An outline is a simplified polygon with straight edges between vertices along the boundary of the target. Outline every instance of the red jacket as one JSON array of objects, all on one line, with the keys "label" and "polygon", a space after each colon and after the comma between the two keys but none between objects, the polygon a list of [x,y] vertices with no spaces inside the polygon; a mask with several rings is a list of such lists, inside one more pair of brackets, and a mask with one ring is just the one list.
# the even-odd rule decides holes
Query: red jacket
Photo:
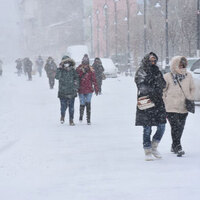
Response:
[{"label": "red jacket", "polygon": [[98,89],[95,73],[91,66],[90,68],[89,65],[86,69],[82,66],[84,65],[79,65],[79,66],[76,70],[79,75],[80,81],[79,93],[82,94],[84,94],[93,93],[95,89],[95,93],[98,93]]}]

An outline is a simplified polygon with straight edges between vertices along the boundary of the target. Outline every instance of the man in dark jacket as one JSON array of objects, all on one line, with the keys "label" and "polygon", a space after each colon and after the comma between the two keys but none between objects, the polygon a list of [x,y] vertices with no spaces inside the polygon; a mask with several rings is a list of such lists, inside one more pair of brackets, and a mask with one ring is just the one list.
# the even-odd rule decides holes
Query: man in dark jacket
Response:
[{"label": "man in dark jacket", "polygon": [[[166,113],[164,103],[162,98],[163,94],[163,90],[166,85],[166,83],[161,72],[156,64],[158,59],[157,55],[155,53],[151,52],[144,57],[139,68],[136,73],[135,77],[135,81],[138,89],[138,98],[141,97],[147,96],[151,102],[155,104],[155,106],[147,109],[142,110],[137,107],[136,118],[136,126],[143,126],[143,145],[145,153],[146,160],[152,160],[152,154],[157,158],[161,158],[160,154],[157,150],[158,143],[159,143],[163,135],[165,130],[166,118]],[[151,142],[151,132],[152,126],[157,126],[157,130]]]},{"label": "man in dark jacket", "polygon": [[58,80],[59,80],[59,85],[58,98],[60,99],[61,109],[61,120],[60,118],[61,123],[64,123],[65,117],[65,113],[68,106],[69,108],[69,122],[71,126],[74,126],[75,125],[73,120],[74,118],[74,104],[75,98],[77,95],[78,90],[79,86],[79,77],[75,69],[75,63],[72,59],[67,56],[63,56],[63,57],[58,69],[57,69],[55,78]]},{"label": "man in dark jacket", "polygon": [[97,59],[96,57],[92,66],[95,72],[95,74],[97,82],[99,93],[100,95],[102,91],[101,86],[102,88],[102,82],[104,69],[102,65],[102,63],[100,59],[100,58],[97,57]]},{"label": "man in dark jacket", "polygon": [[24,59],[24,65],[25,71],[28,75],[28,80],[31,81],[32,79],[32,66],[33,64],[31,60],[27,57],[27,58]]},{"label": "man in dark jacket", "polygon": [[18,76],[20,76],[22,73],[22,60],[19,58],[15,61],[17,65],[16,66]]},{"label": "man in dark jacket", "polygon": [[52,57],[49,57],[47,60],[45,67],[45,69],[47,76],[49,80],[50,89],[53,89],[55,82],[55,77],[57,68],[56,64],[53,59]]}]

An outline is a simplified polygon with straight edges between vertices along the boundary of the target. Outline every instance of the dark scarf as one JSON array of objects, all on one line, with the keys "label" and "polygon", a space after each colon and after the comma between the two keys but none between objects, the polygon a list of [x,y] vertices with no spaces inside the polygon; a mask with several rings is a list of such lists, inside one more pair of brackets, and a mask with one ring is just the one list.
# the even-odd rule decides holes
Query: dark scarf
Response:
[{"label": "dark scarf", "polygon": [[172,75],[173,81],[176,86],[178,82],[180,82],[186,78],[187,74],[185,75],[179,74],[175,74],[171,73]]}]

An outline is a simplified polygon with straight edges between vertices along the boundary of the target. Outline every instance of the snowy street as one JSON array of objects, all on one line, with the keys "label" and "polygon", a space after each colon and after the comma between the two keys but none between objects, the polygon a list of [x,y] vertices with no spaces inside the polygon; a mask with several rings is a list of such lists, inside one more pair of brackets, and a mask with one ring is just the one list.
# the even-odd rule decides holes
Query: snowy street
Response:
[{"label": "snowy street", "polygon": [[0,80],[0,114],[0,196],[0,200],[151,200],[174,200],[178,199],[185,200],[200,200],[200,142],[199,125],[200,107],[196,107],[196,114],[189,114],[183,136],[182,142],[186,155],[181,158],[170,152],[171,140],[169,124],[167,124],[165,133],[158,149],[164,158],[148,162],[144,160],[144,154],[142,146],[142,127],[135,127],[136,88],[133,78],[121,76],[111,79],[106,79],[103,83],[103,95],[97,96],[93,95],[92,102],[92,109],[91,126],[87,126],[85,114],[83,122],[79,124],[79,98],[75,99],[75,127],[69,126],[67,110],[65,124],[60,125],[60,103],[57,97],[58,87],[57,81],[53,90],[49,90],[48,80],[44,71],[41,79],[37,74],[33,77],[33,81],[27,81],[27,77],[23,75],[19,77],[14,73],[14,67],[8,66],[13,69],[5,69],[4,73]]}]

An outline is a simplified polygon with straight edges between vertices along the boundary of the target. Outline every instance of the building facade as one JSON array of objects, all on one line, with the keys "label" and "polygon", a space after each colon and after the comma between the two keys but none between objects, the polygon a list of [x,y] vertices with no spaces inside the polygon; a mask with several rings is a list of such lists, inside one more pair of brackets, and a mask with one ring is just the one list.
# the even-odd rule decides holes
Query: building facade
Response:
[{"label": "building facade", "polygon": [[[93,13],[92,11],[93,19],[93,34],[94,54],[95,56],[106,57],[110,57],[116,54],[125,53],[129,50],[128,43],[131,43],[130,37],[131,31],[129,28],[132,22],[131,20],[131,16],[136,14],[137,9],[136,6],[136,0],[93,0]],[[129,36],[128,34],[129,31]]]},{"label": "building facade", "polygon": [[21,33],[22,31],[24,53],[29,56],[42,54],[47,55],[57,56],[66,53],[67,46],[77,44],[83,44],[84,42],[83,12],[83,0],[58,0],[54,1],[44,0],[23,0],[19,3],[19,7],[21,19]]}]

